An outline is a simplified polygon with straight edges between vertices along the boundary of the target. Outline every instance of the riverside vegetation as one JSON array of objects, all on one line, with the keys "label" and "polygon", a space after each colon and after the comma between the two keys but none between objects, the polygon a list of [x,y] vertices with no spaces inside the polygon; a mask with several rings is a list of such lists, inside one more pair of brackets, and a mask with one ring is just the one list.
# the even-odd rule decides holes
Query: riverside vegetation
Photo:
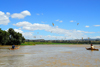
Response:
[{"label": "riverside vegetation", "polygon": [[56,44],[54,45],[58,44],[56,45],[60,44],[58,45],[65,44],[76,44],[74,43],[59,43],[47,42],[24,42],[26,43],[21,43],[21,45],[31,45],[42,44],[46,45],[50,44],[48,45],[53,44],[53,45]]},{"label": "riverside vegetation", "polygon": [[1,27],[0,30],[0,45],[13,45],[11,44],[22,45],[20,44],[25,42],[25,38],[23,37],[21,33],[17,32],[16,32],[11,28],[10,28],[6,31],[1,30]]},{"label": "riverside vegetation", "polygon": [[68,41],[62,42],[64,41],[60,42],[59,41],[57,42],[51,42],[45,41],[47,42],[25,42],[20,44],[23,45],[38,45],[39,44],[48,45],[52,44],[50,45],[71,45],[72,44],[77,45],[80,44],[78,45],[87,44],[92,44],[90,43],[95,44],[100,44],[100,41]]}]

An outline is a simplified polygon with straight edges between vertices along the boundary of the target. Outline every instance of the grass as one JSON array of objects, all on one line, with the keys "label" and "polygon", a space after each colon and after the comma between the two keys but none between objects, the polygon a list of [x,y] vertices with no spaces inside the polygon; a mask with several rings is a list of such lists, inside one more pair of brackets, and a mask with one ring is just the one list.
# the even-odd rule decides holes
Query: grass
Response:
[{"label": "grass", "polygon": [[24,42],[26,43],[21,43],[21,45],[36,45],[32,42]]},{"label": "grass", "polygon": [[56,44],[54,45],[58,44],[60,45],[63,44],[71,44],[69,45],[74,44],[76,43],[58,43],[46,42],[26,42],[21,44],[22,45],[31,45],[42,44],[46,45],[47,44]]}]

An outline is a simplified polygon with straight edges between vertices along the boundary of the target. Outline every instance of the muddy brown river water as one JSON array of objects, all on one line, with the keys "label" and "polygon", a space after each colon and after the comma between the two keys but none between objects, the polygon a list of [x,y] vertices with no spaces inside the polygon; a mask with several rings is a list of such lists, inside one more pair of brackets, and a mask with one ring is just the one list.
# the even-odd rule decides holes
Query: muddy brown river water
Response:
[{"label": "muddy brown river water", "polygon": [[7,49],[10,47],[0,47],[0,67],[100,67],[100,50],[100,45],[94,45],[96,49],[97,47],[99,50],[99,51],[96,51],[86,50],[85,47],[91,47],[88,45],[36,45],[34,46],[20,46],[20,49],[12,50]]}]

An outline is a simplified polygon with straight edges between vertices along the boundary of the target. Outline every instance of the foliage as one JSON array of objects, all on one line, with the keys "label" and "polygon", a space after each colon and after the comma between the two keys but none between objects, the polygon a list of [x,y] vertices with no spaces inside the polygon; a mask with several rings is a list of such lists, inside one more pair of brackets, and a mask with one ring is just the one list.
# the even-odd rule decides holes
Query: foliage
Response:
[{"label": "foliage", "polygon": [[[48,45],[57,45],[55,44],[60,45],[70,45],[74,44],[78,45],[79,43],[79,45],[86,44],[90,44],[89,41],[74,41],[62,42],[57,42],[59,41],[55,42],[56,41],[52,42],[46,41],[48,42],[29,42],[21,43],[21,45],[35,45],[39,44]],[[92,44],[100,44],[100,41],[91,41]]]},{"label": "foliage", "polygon": [[9,28],[7,32],[0,29],[0,44],[5,45],[12,45],[13,44],[20,45],[20,44],[25,42],[25,38],[23,37],[21,33],[17,32],[19,33],[15,32],[12,28]]},{"label": "foliage", "polygon": [[9,33],[5,31],[2,31],[0,28],[0,43],[3,45],[7,43],[9,39]]},{"label": "foliage", "polygon": [[58,43],[46,42],[24,42],[26,43],[21,43],[21,45],[31,45],[42,44],[47,44],[45,45],[52,44],[52,45],[55,44],[61,44],[59,45],[64,44],[75,44],[73,43]]}]

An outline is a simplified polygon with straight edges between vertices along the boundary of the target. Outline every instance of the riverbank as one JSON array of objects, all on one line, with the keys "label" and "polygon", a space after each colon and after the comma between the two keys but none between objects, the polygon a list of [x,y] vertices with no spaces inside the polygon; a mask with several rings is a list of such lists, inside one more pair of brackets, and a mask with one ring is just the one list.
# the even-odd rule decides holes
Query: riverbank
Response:
[{"label": "riverbank", "polygon": [[[24,42],[26,43],[21,43],[21,45],[37,45],[41,44],[46,45],[59,45],[57,44],[62,45],[62,44],[65,45],[70,45],[75,44],[73,45],[78,45],[78,44],[79,43],[60,43],[48,42]],[[79,44],[80,45],[81,45],[83,44]]]},{"label": "riverbank", "polygon": [[[60,43],[48,42],[24,42],[26,43],[21,43],[21,46],[24,45],[22,46],[27,45],[31,45],[29,46],[36,45],[41,45],[39,44],[44,45],[84,45],[86,44],[74,43]],[[6,46],[10,46],[12,45],[8,45]],[[86,45],[91,45],[89,44],[88,44]],[[96,45],[96,44],[94,44],[92,45]],[[100,45],[100,44],[97,44],[98,45]],[[2,46],[1,44],[0,46]],[[17,46],[17,45],[16,44],[16,46]]]},{"label": "riverbank", "polygon": [[26,42],[21,44],[22,45],[28,45],[26,44],[30,45],[34,45],[43,44],[45,45],[50,44],[56,44],[54,45],[59,44],[70,44],[68,43],[55,43],[43,42]]}]

